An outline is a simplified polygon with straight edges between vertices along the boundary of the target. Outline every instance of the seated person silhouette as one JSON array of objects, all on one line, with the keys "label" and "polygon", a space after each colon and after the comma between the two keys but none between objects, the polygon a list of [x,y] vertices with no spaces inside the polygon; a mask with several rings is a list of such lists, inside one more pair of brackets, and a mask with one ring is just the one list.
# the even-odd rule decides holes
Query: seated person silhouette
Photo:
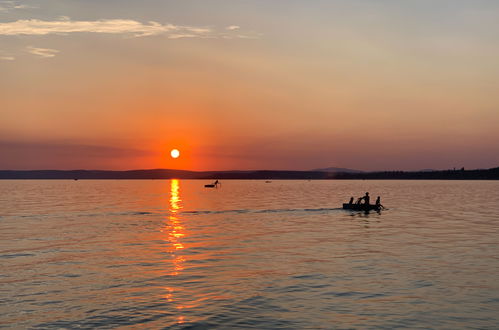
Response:
[{"label": "seated person silhouette", "polygon": [[380,202],[380,196],[378,196],[376,200],[376,201],[375,205],[381,208],[385,208],[384,207]]}]

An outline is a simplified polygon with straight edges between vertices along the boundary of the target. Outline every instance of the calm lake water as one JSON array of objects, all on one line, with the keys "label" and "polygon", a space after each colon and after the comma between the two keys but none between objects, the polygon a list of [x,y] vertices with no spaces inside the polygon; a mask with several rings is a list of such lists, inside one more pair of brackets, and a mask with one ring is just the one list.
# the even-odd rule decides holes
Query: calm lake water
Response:
[{"label": "calm lake water", "polygon": [[[499,182],[469,181],[281,181],[224,181],[221,189],[204,189],[205,181],[175,180],[126,181],[81,181],[0,181],[0,327],[27,328],[90,328],[101,327],[200,328],[312,329],[323,328],[499,328]],[[374,199],[379,194],[388,210],[378,213],[354,213],[338,209],[351,196],[362,196],[368,190]]]}]

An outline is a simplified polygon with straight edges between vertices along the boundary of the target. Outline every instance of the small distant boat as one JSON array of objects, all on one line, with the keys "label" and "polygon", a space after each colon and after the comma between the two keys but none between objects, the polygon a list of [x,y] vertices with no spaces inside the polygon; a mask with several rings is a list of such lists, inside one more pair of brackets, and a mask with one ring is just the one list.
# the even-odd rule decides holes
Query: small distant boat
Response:
[{"label": "small distant boat", "polygon": [[205,184],[204,187],[207,188],[218,188],[218,185],[222,186],[221,185],[221,183],[217,180],[211,184]]},{"label": "small distant boat", "polygon": [[373,210],[377,211],[381,210],[381,206],[373,204],[366,205],[364,204],[354,204],[344,203],[343,205],[343,209],[347,210],[362,211],[368,211]]},{"label": "small distant boat", "polygon": [[266,179],[265,183],[271,183],[273,181],[267,180]]}]

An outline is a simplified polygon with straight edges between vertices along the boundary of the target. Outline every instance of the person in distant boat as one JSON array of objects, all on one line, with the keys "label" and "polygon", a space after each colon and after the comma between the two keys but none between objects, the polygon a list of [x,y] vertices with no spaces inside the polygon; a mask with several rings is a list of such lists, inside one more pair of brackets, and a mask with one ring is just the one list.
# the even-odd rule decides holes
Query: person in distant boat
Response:
[{"label": "person in distant boat", "polygon": [[349,204],[352,205],[354,200],[354,197],[352,196],[349,201]]},{"label": "person in distant boat", "polygon": [[376,206],[384,209],[384,207],[380,202],[380,196],[378,196],[376,200],[375,206],[376,204]]},{"label": "person in distant boat", "polygon": [[218,179],[214,182],[215,187],[218,187],[219,184],[221,187],[221,184]]},{"label": "person in distant boat", "polygon": [[363,198],[361,197],[359,197],[356,202],[356,205],[360,205]]},{"label": "person in distant boat", "polygon": [[370,203],[370,199],[369,194],[370,193],[366,192],[365,196],[362,197],[363,201],[364,199],[364,204],[367,205],[371,204]]}]

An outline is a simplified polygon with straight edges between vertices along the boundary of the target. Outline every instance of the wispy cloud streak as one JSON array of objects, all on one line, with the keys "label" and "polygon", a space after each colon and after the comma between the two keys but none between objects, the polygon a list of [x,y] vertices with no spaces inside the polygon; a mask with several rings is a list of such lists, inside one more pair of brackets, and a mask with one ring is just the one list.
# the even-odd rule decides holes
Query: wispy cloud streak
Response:
[{"label": "wispy cloud streak", "polygon": [[6,0],[8,1],[0,1],[0,13],[3,12],[9,12],[13,10],[22,9],[26,9],[35,8],[33,7],[28,5],[22,4],[21,5],[19,1],[10,1]]},{"label": "wispy cloud streak", "polygon": [[28,46],[28,52],[32,54],[40,56],[46,58],[54,57],[59,51],[59,50],[43,48],[34,47],[30,46],[29,48]]},{"label": "wispy cloud streak", "polygon": [[74,21],[66,19],[57,21],[48,21],[33,19],[28,20],[20,20],[12,22],[0,23],[0,35],[8,36],[21,35],[40,35],[59,34],[82,33],[126,34],[132,34],[136,36],[145,36],[165,34],[172,38],[189,37],[200,37],[205,36],[213,31],[209,28],[186,26],[182,26],[170,24],[163,24],[152,21],[145,24],[134,20],[124,19],[107,19],[92,21]]},{"label": "wispy cloud streak", "polygon": [[2,50],[0,50],[0,61],[14,61],[15,59],[15,57],[8,53]]}]

